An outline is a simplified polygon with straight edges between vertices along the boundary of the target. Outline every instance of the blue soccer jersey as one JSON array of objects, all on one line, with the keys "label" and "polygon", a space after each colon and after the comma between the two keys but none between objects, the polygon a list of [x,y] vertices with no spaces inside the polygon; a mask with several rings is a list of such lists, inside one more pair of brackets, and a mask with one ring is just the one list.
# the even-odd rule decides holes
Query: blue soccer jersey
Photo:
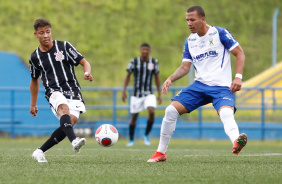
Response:
[{"label": "blue soccer jersey", "polygon": [[209,30],[205,35],[201,37],[196,33],[192,33],[185,41],[182,62],[192,62],[194,66],[195,70],[195,80],[207,85],[212,86],[225,86],[230,87],[232,82],[232,76],[231,65],[230,52],[239,44],[228,30],[224,28],[209,26]]}]

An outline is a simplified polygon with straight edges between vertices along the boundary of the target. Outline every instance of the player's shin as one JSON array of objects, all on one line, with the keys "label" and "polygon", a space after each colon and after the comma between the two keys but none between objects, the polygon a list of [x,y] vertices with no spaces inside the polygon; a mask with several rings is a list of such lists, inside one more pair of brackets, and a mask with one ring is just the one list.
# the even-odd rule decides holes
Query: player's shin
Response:
[{"label": "player's shin", "polygon": [[58,128],[54,131],[50,137],[40,148],[43,152],[45,152],[49,149],[63,140],[66,136],[66,135],[62,130],[60,126],[59,128]]},{"label": "player's shin", "polygon": [[176,110],[174,106],[170,105],[166,108],[165,112],[165,116],[164,116],[161,128],[160,139],[159,145],[157,151],[158,152],[160,152],[164,154],[166,153],[168,145],[173,134],[175,130],[176,124],[177,119],[179,115],[178,111]]},{"label": "player's shin", "polygon": [[222,108],[219,113],[219,115],[224,126],[225,133],[228,135],[233,145],[234,141],[238,138],[239,135],[239,132],[237,124],[234,118],[234,114],[233,109],[225,107],[227,108]]},{"label": "player's shin", "polygon": [[71,122],[70,116],[66,114],[64,115],[60,118],[60,123],[62,131],[65,133],[68,138],[69,138],[70,142],[72,142],[76,137],[74,133],[73,128]]}]

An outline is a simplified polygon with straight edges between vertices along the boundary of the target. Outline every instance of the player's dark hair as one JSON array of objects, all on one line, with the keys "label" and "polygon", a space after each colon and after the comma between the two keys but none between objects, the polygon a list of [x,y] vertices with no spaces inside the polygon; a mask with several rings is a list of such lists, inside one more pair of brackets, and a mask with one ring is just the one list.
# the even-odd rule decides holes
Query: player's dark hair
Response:
[{"label": "player's dark hair", "polygon": [[52,26],[50,22],[46,19],[42,18],[38,18],[40,19],[36,19],[33,26],[34,26],[34,30],[37,31],[38,28],[41,27],[49,26],[51,29]]},{"label": "player's dark hair", "polygon": [[204,9],[200,6],[194,6],[190,7],[187,11],[187,13],[188,13],[192,12],[197,11],[198,16],[203,17],[205,17],[205,13]]},{"label": "player's dark hair", "polygon": [[147,43],[142,43],[140,47],[140,48],[145,47],[151,48],[149,47],[151,46]]}]

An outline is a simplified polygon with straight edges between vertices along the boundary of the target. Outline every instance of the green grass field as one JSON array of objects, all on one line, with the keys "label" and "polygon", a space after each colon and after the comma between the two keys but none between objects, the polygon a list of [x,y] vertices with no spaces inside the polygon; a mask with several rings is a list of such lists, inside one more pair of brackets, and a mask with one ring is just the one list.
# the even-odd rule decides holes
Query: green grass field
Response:
[{"label": "green grass field", "polygon": [[82,150],[80,154],[75,155],[72,150],[70,143],[66,140],[53,148],[46,153],[46,158],[49,163],[38,163],[31,158],[31,154],[37,147],[41,145],[46,138],[26,138],[13,140],[2,138],[0,141],[0,184],[9,183],[68,183],[66,184],[75,183],[123,183],[191,183],[282,183],[282,141],[268,141],[264,142],[256,141],[249,141],[248,144],[238,156],[231,154],[231,143],[228,141],[212,141],[204,140],[200,141],[188,140],[172,140],[167,153],[168,158],[167,162],[159,163],[146,163],[153,153],[155,148],[157,148],[158,140],[153,140],[152,145],[148,147],[143,145],[141,141],[137,141],[135,146],[130,148],[125,146],[127,140],[122,139],[115,145],[109,148],[105,148],[98,145],[93,138],[88,138],[86,146]]}]

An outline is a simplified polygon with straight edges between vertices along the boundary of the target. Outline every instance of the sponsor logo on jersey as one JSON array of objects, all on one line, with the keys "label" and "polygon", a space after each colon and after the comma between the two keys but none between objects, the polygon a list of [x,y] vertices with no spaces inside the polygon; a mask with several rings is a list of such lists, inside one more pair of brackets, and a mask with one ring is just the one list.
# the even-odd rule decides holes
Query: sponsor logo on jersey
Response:
[{"label": "sponsor logo on jersey", "polygon": [[213,38],[209,39],[209,43],[210,47],[212,45],[214,45],[213,42]]},{"label": "sponsor logo on jersey", "polygon": [[63,51],[57,51],[59,52],[55,52],[54,54],[56,57],[55,56],[56,61],[61,61],[65,59],[64,54],[63,56]]},{"label": "sponsor logo on jersey", "polygon": [[154,68],[154,64],[152,63],[148,63],[148,70],[153,70]]},{"label": "sponsor logo on jersey", "polygon": [[69,48],[69,52],[72,54],[74,59],[76,59],[78,56],[77,52],[76,52],[71,48]]},{"label": "sponsor logo on jersey", "polygon": [[73,91],[63,91],[63,94],[66,96],[75,97],[75,95]]},{"label": "sponsor logo on jersey", "polygon": [[203,54],[200,54],[194,57],[193,58],[194,63],[197,62],[204,60],[210,57],[217,57],[218,55],[219,54],[215,51],[209,51]]},{"label": "sponsor logo on jersey", "polygon": [[212,33],[209,33],[209,36],[212,36],[216,34],[218,32],[216,31]]},{"label": "sponsor logo on jersey", "polygon": [[206,42],[205,41],[201,41],[199,45],[200,50],[201,49],[206,46]]},{"label": "sponsor logo on jersey", "polygon": [[188,41],[196,41],[196,38],[189,38]]}]

